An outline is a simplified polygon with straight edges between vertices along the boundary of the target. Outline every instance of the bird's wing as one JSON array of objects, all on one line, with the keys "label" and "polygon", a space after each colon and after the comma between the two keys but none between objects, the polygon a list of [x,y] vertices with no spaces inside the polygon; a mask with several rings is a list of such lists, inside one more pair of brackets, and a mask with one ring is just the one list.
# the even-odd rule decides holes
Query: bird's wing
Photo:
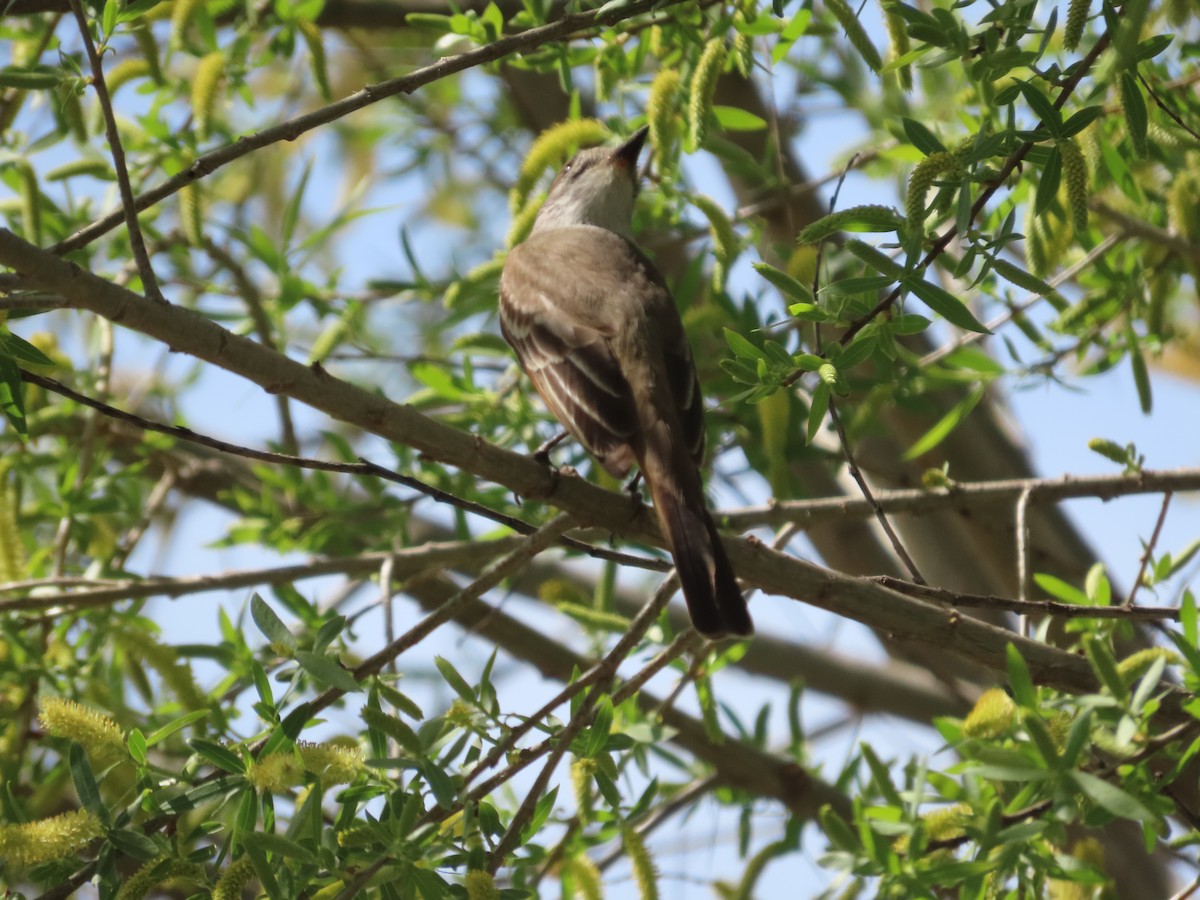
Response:
[{"label": "bird's wing", "polygon": [[[638,428],[637,412],[630,387],[609,344],[611,331],[601,317],[577,315],[577,310],[594,308],[570,292],[589,289],[591,282],[536,255],[536,250],[524,245],[510,252],[500,285],[500,323],[503,336],[515,350],[520,363],[553,414],[613,476],[624,477],[634,461],[630,443]],[[593,303],[603,303],[603,296],[595,296]]]},{"label": "bird's wing", "polygon": [[664,328],[663,355],[672,397],[678,410],[687,449],[698,466],[703,460],[705,446],[704,410],[700,386],[689,344],[681,324],[677,318],[671,324],[678,327]]}]

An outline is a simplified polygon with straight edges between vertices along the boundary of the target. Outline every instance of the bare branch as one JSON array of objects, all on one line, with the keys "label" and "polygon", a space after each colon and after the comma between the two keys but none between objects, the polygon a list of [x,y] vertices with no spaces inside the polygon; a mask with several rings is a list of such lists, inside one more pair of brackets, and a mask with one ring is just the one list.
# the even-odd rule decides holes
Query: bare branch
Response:
[{"label": "bare branch", "polygon": [[90,64],[97,97],[106,125],[106,134],[122,200],[122,209],[116,214],[124,218],[137,268],[148,297],[159,302],[165,302],[153,270],[138,220],[134,197],[115,116],[103,70],[102,63],[92,38],[91,31],[80,0],[69,0],[70,9],[78,25]]}]

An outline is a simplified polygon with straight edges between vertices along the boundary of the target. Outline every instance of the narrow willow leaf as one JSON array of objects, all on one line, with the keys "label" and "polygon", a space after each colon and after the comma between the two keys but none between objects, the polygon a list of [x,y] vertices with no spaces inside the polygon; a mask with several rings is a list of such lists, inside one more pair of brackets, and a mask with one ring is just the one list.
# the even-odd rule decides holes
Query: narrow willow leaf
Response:
[{"label": "narrow willow leaf", "polygon": [[976,319],[964,303],[944,289],[917,277],[904,280],[903,284],[916,296],[934,311],[951,323],[966,330],[984,334],[991,334],[990,330]]},{"label": "narrow willow leaf", "polygon": [[333,687],[347,693],[352,693],[362,691],[362,687],[358,684],[351,673],[347,670],[334,658],[321,654],[304,651],[297,651],[294,657],[308,675],[323,685]]},{"label": "narrow willow leaf", "polygon": [[1009,685],[1013,692],[1015,701],[1023,708],[1037,710],[1037,698],[1028,667],[1016,646],[1010,642],[1006,646],[1006,663]]},{"label": "narrow willow leaf", "polygon": [[1141,803],[1138,799],[1121,788],[1091,774],[1079,771],[1072,771],[1069,776],[1079,789],[1092,801],[1114,815],[1153,825],[1159,822],[1158,816]]},{"label": "narrow willow leaf", "polygon": [[982,384],[976,386],[970,393],[953,407],[904,453],[904,459],[911,460],[931,451],[957,427],[975,407],[983,396],[985,388]]}]

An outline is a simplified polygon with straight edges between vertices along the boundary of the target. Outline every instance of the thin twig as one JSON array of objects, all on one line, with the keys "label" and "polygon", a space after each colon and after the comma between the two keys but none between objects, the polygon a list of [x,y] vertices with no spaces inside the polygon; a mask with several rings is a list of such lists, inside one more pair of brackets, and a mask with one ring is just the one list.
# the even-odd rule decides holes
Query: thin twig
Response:
[{"label": "thin twig", "polygon": [[572,698],[585,688],[595,684],[615,670],[645,633],[677,589],[677,576],[673,575],[662,583],[651,600],[630,623],[623,636],[605,657],[572,683],[567,685],[536,712],[515,728],[492,748],[489,752],[464,778],[464,783],[469,784],[485,771],[498,763],[516,744],[524,736],[555,709]]},{"label": "thin twig", "polygon": [[[983,506],[1011,504],[1025,491],[1031,489],[1030,505],[1037,506],[1073,499],[1111,500],[1119,497],[1161,493],[1165,491],[1186,492],[1200,491],[1200,468],[1182,468],[1170,470],[1148,470],[1130,473],[1081,477],[1069,475],[1045,478],[1005,479],[977,482],[957,482],[948,487],[925,489],[902,489],[876,492],[876,502],[888,513],[921,514],[960,509],[969,512]],[[796,501],[774,501],[766,505],[721,511],[720,520],[739,531],[762,526],[778,527],[787,522],[794,522],[804,527],[837,520],[868,517],[874,514],[874,506],[863,499],[839,496]]]},{"label": "thin twig", "polygon": [[857,484],[865,499],[872,508],[876,519],[887,536],[894,551],[907,569],[915,583],[923,585],[927,583],[892,527],[883,509],[877,502],[859,468],[850,449],[849,442],[834,400],[829,400],[829,412],[836,429],[851,476]]},{"label": "thin twig", "polygon": [[[417,479],[362,458],[356,463],[341,463],[248,448],[196,432],[189,428],[164,424],[117,408],[80,393],[53,379],[21,370],[22,379],[96,410],[113,419],[131,424],[141,429],[165,434],[187,442],[255,461],[306,469],[381,478],[410,488],[436,501],[504,525],[521,534],[531,534],[536,527],[518,518],[501,513],[483,505],[442,490]],[[596,558],[628,566],[656,571],[668,571],[671,565],[665,561],[613,551],[563,536],[559,542],[563,546]]]},{"label": "thin twig", "polygon": [[1164,493],[1159,513],[1150,539],[1145,548],[1141,558],[1138,572],[1129,594],[1124,605],[1127,609],[1133,607],[1137,593],[1144,583],[1148,566],[1160,537],[1170,503],[1174,493],[1168,490]]},{"label": "thin twig", "polygon": [[914,596],[925,598],[957,607],[980,608],[1014,612],[1023,616],[1036,615],[1047,615],[1064,618],[1114,619],[1140,621],[1180,620],[1180,609],[1176,607],[1083,606],[1056,601],[1022,600],[996,595],[985,595],[962,593],[948,589],[914,584],[892,576],[880,575],[868,579],[883,586]]},{"label": "thin twig", "polygon": [[[301,564],[231,571],[222,574],[113,580],[105,582],[89,580],[98,586],[83,590],[19,597],[0,601],[0,612],[33,611],[49,613],[59,609],[80,609],[93,608],[124,600],[158,596],[175,598],[192,594],[260,585],[278,584],[334,574],[367,576],[377,572],[385,558],[393,558],[393,574],[412,575],[433,567],[443,570],[478,563],[489,556],[510,551],[523,541],[522,537],[513,536],[485,542],[475,541],[436,543],[402,550],[366,553],[342,558],[320,558]],[[26,580],[0,584],[0,593],[24,592],[47,585],[62,585],[65,579],[47,579],[43,581]]]},{"label": "thin twig", "polygon": [[[1015,509],[1016,550],[1017,562],[1018,600],[1021,604],[1028,603],[1030,590],[1029,547],[1030,530],[1028,524],[1027,511],[1033,488],[1025,488],[1018,497]],[[1022,615],[1019,622],[1019,633],[1028,637],[1026,616]]]},{"label": "thin twig", "polygon": [[102,63],[92,39],[90,28],[80,0],[69,0],[69,5],[78,25],[90,64],[97,98],[105,120],[106,132],[122,202],[122,208],[117,215],[124,218],[137,268],[147,297],[158,302],[165,302],[152,267],[137,217],[137,209],[109,91],[105,79]]}]

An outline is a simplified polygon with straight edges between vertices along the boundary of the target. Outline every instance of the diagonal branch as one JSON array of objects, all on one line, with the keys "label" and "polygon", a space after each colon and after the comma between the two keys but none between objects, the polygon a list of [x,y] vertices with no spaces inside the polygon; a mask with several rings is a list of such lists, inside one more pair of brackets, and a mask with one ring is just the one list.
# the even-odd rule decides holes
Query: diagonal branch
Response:
[{"label": "diagonal branch", "polygon": [[250,135],[199,157],[187,168],[153,188],[123,204],[123,209],[102,217],[54,246],[52,252],[62,255],[80,249],[115,227],[126,214],[132,215],[150,207],[216,170],[255,151],[279,142],[293,141],[308,132],[389,97],[410,93],[426,85],[459,72],[512,55],[530,51],[586,28],[609,26],[648,12],[684,4],[687,0],[634,0],[624,4],[609,4],[600,10],[568,15],[546,25],[530,29],[463,53],[441,59],[412,73],[366,87],[343,99]]},{"label": "diagonal branch", "polygon": [[[663,544],[653,512],[643,507],[631,515],[628,499],[567,474],[553,474],[537,463],[422,415],[411,406],[399,405],[329,375],[319,366],[304,366],[249,339],[235,335],[200,314],[176,306],[151,302],[26,242],[7,229],[0,229],[0,263],[17,269],[37,288],[60,293],[75,304],[256,383],[270,393],[282,392],[337,419],[411,447],[433,459],[503,485],[524,496],[547,500],[582,523],[592,523],[622,535]],[[1100,687],[1086,660],[927,601],[911,598],[865,580],[822,569],[764,546],[759,540],[726,540],[731,561],[744,579],[770,593],[793,598],[862,623],[894,638],[913,641],[968,659],[999,672],[1006,671],[1006,646],[1014,644],[1038,682],[1072,693],[1092,693]],[[1180,716],[1177,697],[1163,704],[1167,719]]]}]

